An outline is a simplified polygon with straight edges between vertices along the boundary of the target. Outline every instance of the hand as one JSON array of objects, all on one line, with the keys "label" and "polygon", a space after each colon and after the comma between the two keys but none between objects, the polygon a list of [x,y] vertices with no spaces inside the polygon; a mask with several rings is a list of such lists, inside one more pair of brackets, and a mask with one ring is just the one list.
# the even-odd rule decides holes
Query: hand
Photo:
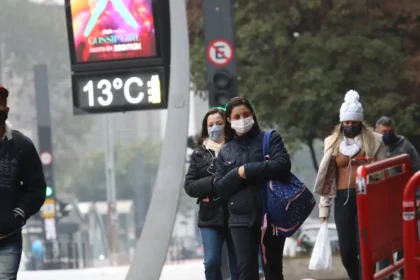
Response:
[{"label": "hand", "polygon": [[243,164],[242,166],[238,168],[238,173],[241,178],[246,179],[245,170]]},{"label": "hand", "polygon": [[23,218],[19,215],[17,213],[13,213],[15,218],[15,219],[19,220],[19,221],[22,225],[22,226],[26,224],[26,221],[23,219],[25,218]]},{"label": "hand", "polygon": [[321,217],[320,219],[322,223],[327,221],[329,219],[326,217]]},{"label": "hand", "polygon": [[203,202],[210,202],[210,199],[208,197],[201,200]]}]

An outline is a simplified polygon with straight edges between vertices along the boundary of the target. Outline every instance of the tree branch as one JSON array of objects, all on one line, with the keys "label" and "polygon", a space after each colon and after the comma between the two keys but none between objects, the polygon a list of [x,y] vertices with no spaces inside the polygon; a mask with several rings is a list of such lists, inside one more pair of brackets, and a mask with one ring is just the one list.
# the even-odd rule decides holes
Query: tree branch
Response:
[{"label": "tree branch", "polygon": [[307,144],[309,148],[313,165],[314,168],[317,173],[319,168],[317,159],[314,147],[313,140],[314,140],[313,138],[309,138],[308,140],[307,138]]}]

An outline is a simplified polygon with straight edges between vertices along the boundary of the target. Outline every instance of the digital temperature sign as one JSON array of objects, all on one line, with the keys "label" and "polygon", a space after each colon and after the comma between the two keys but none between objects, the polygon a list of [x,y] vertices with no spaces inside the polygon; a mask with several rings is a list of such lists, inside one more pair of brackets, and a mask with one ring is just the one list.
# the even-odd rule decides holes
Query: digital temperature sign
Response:
[{"label": "digital temperature sign", "polygon": [[132,111],[138,110],[166,109],[167,105],[170,70],[170,32],[169,1],[153,0],[64,0],[69,45],[74,115]]},{"label": "digital temperature sign", "polygon": [[162,68],[155,68],[151,69],[136,69],[126,70],[78,73],[72,76],[74,114],[99,113],[114,112],[138,110],[166,108],[166,97],[164,93],[164,80]]},{"label": "digital temperature sign", "polygon": [[148,58],[155,57],[157,53],[155,22],[154,18],[152,0],[70,0],[69,4],[70,12],[70,41],[70,45],[73,55],[72,59],[74,63],[80,63],[121,60],[125,59]]}]

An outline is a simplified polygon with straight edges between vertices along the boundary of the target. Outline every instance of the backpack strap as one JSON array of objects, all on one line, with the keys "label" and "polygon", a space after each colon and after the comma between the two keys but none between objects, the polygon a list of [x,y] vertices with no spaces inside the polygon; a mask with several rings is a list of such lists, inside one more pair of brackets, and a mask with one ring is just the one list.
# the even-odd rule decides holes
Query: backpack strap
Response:
[{"label": "backpack strap", "polygon": [[[265,160],[269,159],[266,157],[269,156],[270,140],[272,134],[274,130],[268,130],[264,132],[263,143],[263,152],[264,160]],[[262,188],[261,189],[263,197],[263,206],[264,214],[268,213],[267,212],[268,200],[268,195],[269,185],[267,181],[266,183],[266,187]]]},{"label": "backpack strap", "polygon": [[[261,230],[261,243],[262,255],[264,264],[266,264],[267,260],[266,261],[265,246],[263,240],[269,223],[268,218],[268,193],[270,189],[269,184],[269,182],[265,182],[265,187],[261,188],[262,195],[263,199],[263,218]],[[263,154],[264,160],[268,160],[269,158],[269,154],[270,142],[271,136],[274,130],[268,130],[264,132],[263,143]]]},{"label": "backpack strap", "polygon": [[274,131],[275,130],[268,130],[264,132],[263,145],[263,155],[265,158],[268,154],[269,155],[270,142],[271,136]]}]

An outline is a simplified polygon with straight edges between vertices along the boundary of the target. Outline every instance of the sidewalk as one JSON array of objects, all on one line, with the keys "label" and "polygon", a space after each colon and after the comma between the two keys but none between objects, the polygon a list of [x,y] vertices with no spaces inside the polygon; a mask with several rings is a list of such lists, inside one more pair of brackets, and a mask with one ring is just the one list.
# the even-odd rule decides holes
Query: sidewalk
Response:
[{"label": "sidewalk", "polygon": [[283,262],[284,278],[288,280],[300,280],[304,279],[325,280],[344,280],[348,279],[347,275],[342,265],[341,260],[339,256],[333,256],[333,263],[331,271],[313,271],[308,269],[309,262],[309,258],[286,258]]},{"label": "sidewalk", "polygon": [[[95,279],[106,280],[124,280],[128,270],[127,266],[122,267],[112,267],[92,268],[80,270],[34,271],[23,271],[19,273],[18,279],[21,280],[82,280],[91,280]],[[300,280],[304,279],[325,280],[336,280],[347,279],[339,257],[333,257],[333,270],[325,272],[310,271],[308,268],[309,258],[296,258],[284,260],[284,275],[286,280]],[[187,261],[182,264],[166,264],[163,269],[160,280],[204,280],[204,268],[202,259],[201,260]]]}]

